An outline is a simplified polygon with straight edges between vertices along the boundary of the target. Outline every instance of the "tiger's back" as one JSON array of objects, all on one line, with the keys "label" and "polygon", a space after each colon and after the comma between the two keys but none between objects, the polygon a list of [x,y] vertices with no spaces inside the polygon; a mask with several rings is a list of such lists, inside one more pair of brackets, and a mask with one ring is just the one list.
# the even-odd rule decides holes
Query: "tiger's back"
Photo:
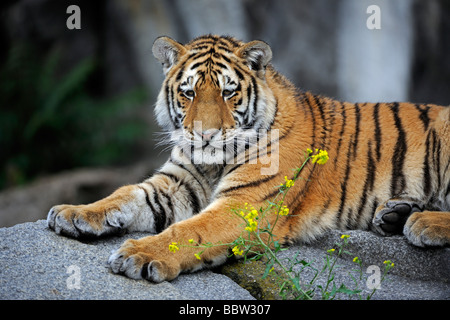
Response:
[{"label": "tiger's back", "polygon": [[[331,161],[326,166],[317,168],[317,173],[311,176],[310,183],[298,187],[298,194],[293,195],[291,210],[301,216],[303,212],[310,212],[310,218],[298,217],[299,220],[309,219],[308,223],[300,222],[297,234],[303,239],[313,238],[329,228],[350,229],[367,229],[371,226],[375,211],[391,199],[406,197],[420,201],[426,209],[448,211],[450,203],[449,194],[449,184],[450,180],[449,163],[450,146],[448,136],[450,115],[449,108],[433,105],[420,105],[408,103],[345,103],[307,93],[301,94],[300,103],[301,113],[309,112],[308,119],[299,121],[299,125],[308,126],[310,130],[310,145],[327,150]],[[374,226],[376,230],[385,235],[392,233]],[[297,132],[300,137],[305,137],[304,128]],[[285,155],[292,154],[292,147],[288,147]],[[301,151],[309,144],[304,143],[303,148],[297,146]]]},{"label": "tiger's back", "polygon": [[[282,181],[285,175],[292,179],[292,169],[298,166],[306,148],[312,147],[327,150],[330,158],[330,163],[309,173],[307,181],[296,184],[286,200],[293,214],[284,223],[288,236],[284,238],[288,243],[299,239],[309,241],[331,228],[348,229],[368,229],[371,225],[376,210],[390,199],[406,197],[420,201],[426,209],[448,211],[450,207],[450,147],[449,142],[450,108],[431,104],[393,103],[347,103],[315,95],[309,92],[298,92],[291,83],[269,67],[265,77],[273,91],[278,93],[276,97],[279,111],[271,130],[279,130],[280,140],[279,150],[280,168],[273,180],[260,175],[247,183],[247,194],[239,193],[241,198],[259,202],[270,200],[276,193],[273,189],[274,181]],[[377,231],[385,235],[393,233],[374,227]],[[249,169],[254,177],[260,168]]]},{"label": "tiger's back", "polygon": [[59,233],[73,237],[98,236],[126,231],[149,231],[158,235],[137,240],[129,240],[110,257],[109,263],[113,272],[122,273],[132,278],[145,278],[156,282],[173,279],[182,271],[190,271],[223,263],[227,256],[227,248],[219,247],[205,249],[200,257],[194,255],[195,247],[173,255],[166,248],[176,239],[190,239],[196,243],[231,243],[242,233],[241,221],[232,214],[231,209],[246,202],[257,208],[265,206],[277,193],[280,182],[292,178],[308,148],[328,150],[329,160],[325,166],[314,164],[306,166],[287,194],[284,203],[290,210],[290,214],[282,217],[269,217],[267,223],[273,224],[275,219],[279,219],[273,232],[285,246],[295,241],[311,241],[331,228],[350,229],[371,229],[383,235],[403,233],[416,246],[445,246],[450,244],[450,108],[426,104],[396,103],[346,103],[300,91],[270,65],[272,54],[270,47],[262,41],[242,42],[233,38],[208,35],[196,39],[184,45],[166,37],[157,38],[152,51],[162,65],[166,76],[155,106],[156,119],[168,133],[168,142],[173,145],[171,157],[153,176],[139,184],[122,187],[108,197],[92,204],[79,206],[63,205],[53,207],[48,214],[49,227]]}]

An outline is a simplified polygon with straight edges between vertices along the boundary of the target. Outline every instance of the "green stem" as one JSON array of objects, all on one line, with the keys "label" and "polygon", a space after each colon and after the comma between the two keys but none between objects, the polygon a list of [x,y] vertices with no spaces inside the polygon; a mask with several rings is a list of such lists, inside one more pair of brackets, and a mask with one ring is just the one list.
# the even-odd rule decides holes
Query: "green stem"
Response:
[{"label": "green stem", "polygon": [[[264,241],[260,238],[259,234],[255,233],[255,235],[260,243],[270,255],[275,262],[281,267],[284,272],[288,277],[292,284],[294,285],[294,279],[291,275],[291,273],[283,264],[277,257],[275,253],[272,251],[268,245],[264,243]],[[297,286],[294,287],[303,294],[308,300],[312,300],[312,298],[301,288],[297,288]]]}]

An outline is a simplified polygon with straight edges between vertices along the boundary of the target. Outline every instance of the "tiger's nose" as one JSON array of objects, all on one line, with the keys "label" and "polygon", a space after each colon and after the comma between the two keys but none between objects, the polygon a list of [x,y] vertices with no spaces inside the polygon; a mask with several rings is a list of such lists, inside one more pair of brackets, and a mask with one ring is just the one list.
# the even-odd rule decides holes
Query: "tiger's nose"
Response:
[{"label": "tiger's nose", "polygon": [[221,132],[220,131],[219,129],[207,129],[209,130],[200,131],[194,130],[194,134],[195,134],[204,141],[210,141]]}]

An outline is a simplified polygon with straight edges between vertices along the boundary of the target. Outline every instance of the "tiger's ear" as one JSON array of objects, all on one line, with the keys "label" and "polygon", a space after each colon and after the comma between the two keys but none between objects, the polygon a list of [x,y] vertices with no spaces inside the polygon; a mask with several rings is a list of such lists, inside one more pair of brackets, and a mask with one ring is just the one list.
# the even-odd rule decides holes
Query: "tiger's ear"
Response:
[{"label": "tiger's ear", "polygon": [[180,43],[168,37],[158,37],[153,44],[152,51],[157,60],[161,62],[163,66],[164,73],[167,74],[167,73],[173,65],[177,63],[179,59],[186,51],[185,47]]},{"label": "tiger's ear", "polygon": [[242,58],[246,60],[248,65],[250,69],[255,70],[260,78],[264,78],[265,70],[266,66],[268,65],[272,58],[272,51],[269,45],[262,41],[256,40],[250,42],[246,44],[242,47],[238,49],[237,55]]}]

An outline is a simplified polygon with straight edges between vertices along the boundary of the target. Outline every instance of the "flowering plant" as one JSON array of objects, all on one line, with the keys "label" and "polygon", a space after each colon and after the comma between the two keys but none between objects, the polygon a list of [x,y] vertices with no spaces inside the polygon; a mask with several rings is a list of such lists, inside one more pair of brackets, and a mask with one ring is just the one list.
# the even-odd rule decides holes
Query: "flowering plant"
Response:
[{"label": "flowering plant", "polygon": [[[273,232],[280,218],[290,215],[290,209],[284,204],[285,196],[294,185],[304,167],[310,160],[313,164],[324,165],[330,159],[327,151],[319,149],[312,150],[308,148],[305,155],[305,159],[299,168],[295,169],[293,178],[284,177],[285,181],[278,186],[278,192],[265,208],[256,209],[250,204],[246,202],[242,208],[233,209],[233,213],[243,221],[243,231],[240,237],[230,243],[198,243],[189,238],[187,245],[173,241],[168,247],[171,252],[176,253],[180,247],[193,247],[201,250],[194,254],[196,259],[201,260],[201,256],[206,249],[216,246],[228,246],[230,250],[230,256],[242,257],[246,260],[256,260],[264,258],[266,266],[263,279],[276,270],[281,270],[280,283],[280,294],[284,297],[293,297],[297,299],[312,299],[315,291],[313,285],[318,276],[327,272],[327,281],[325,287],[318,285],[323,299],[334,299],[337,293],[358,294],[362,291],[357,288],[353,291],[342,285],[337,288],[333,281],[335,268],[337,259],[344,253],[349,253],[343,249],[347,245],[350,235],[341,235],[342,243],[336,243],[338,250],[332,248],[328,250],[324,266],[319,273],[318,269],[313,280],[308,284],[301,284],[299,273],[293,271],[293,264],[289,268],[278,258],[277,253],[286,249],[282,248]],[[395,265],[388,259],[385,263],[385,273]],[[362,266],[362,261],[356,256],[352,261]],[[270,225],[268,218],[272,214],[276,214],[275,219]],[[304,265],[302,270],[311,264],[303,261],[295,261]],[[332,291],[328,290],[332,283]],[[360,279],[362,279],[362,271]],[[374,291],[368,298],[372,296]]]}]

